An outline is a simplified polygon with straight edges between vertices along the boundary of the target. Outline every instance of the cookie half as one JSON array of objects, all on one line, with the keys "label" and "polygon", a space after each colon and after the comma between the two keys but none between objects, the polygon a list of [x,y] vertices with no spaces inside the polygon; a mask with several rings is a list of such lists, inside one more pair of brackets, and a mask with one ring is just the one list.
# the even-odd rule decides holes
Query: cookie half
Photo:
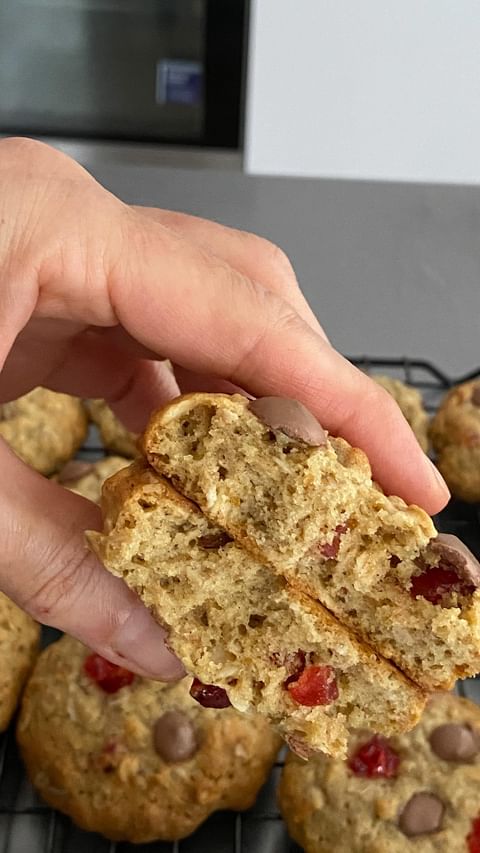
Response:
[{"label": "cookie half", "polygon": [[103,564],[135,590],[156,618],[169,629],[169,643],[190,673],[203,683],[194,685],[193,692],[203,703],[232,703],[237,710],[263,714],[297,751],[305,755],[319,749],[335,755],[344,754],[350,728],[369,725],[387,733],[413,726],[425,703],[425,694],[402,674],[359,641],[322,606],[296,590],[245,551],[145,463],[138,461],[106,481],[103,491],[104,533],[90,532],[87,538]]},{"label": "cookie half", "polygon": [[65,636],[42,653],[25,690],[17,732],[18,741],[32,782],[44,799],[52,806],[67,814],[84,829],[99,832],[111,839],[139,843],[160,839],[175,840],[189,835],[213,812],[220,809],[245,809],[251,806],[276,757],[280,741],[262,719],[238,714],[230,708],[222,711],[202,709],[188,694],[188,683],[165,684],[138,677],[92,653],[77,641]]},{"label": "cookie half", "polygon": [[451,687],[456,679],[480,672],[480,563],[454,536],[438,535],[430,518],[417,506],[407,506],[401,498],[385,496],[372,480],[370,467],[365,454],[340,438],[328,437],[311,413],[296,401],[272,397],[249,401],[245,397],[196,393],[176,399],[152,416],[142,442],[148,462],[198,505],[207,516],[247,550],[305,594],[317,599],[341,621],[426,690]]}]

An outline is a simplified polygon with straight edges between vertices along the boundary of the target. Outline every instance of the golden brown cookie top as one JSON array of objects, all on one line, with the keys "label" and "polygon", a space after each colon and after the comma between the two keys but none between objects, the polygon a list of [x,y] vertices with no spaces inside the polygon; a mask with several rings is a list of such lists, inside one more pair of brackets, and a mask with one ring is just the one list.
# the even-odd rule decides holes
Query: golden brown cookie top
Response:
[{"label": "golden brown cookie top", "polygon": [[0,732],[6,728],[15,710],[25,680],[28,675],[37,655],[40,635],[40,627],[37,623],[6,596],[0,592]]},{"label": "golden brown cookie top", "polygon": [[280,789],[281,806],[291,832],[308,853],[330,851],[341,853],[405,853],[410,850],[425,853],[468,850],[466,838],[474,831],[480,839],[480,799],[480,709],[472,703],[449,694],[435,694],[419,723],[410,733],[385,739],[365,732],[356,733],[350,744],[348,761],[344,762],[317,756],[305,764],[293,755],[288,758]]},{"label": "golden brown cookie top", "polygon": [[375,382],[381,386],[394,398],[410,426],[415,434],[420,445],[426,453],[429,447],[428,430],[428,424],[429,420],[428,415],[424,407],[422,397],[418,389],[408,385],[397,379],[387,376],[376,374],[371,377]]},{"label": "golden brown cookie top", "polygon": [[474,448],[480,446],[480,379],[476,379],[454,387],[447,393],[431,423],[430,432],[432,442],[435,449],[440,452],[445,446],[454,444],[469,448]]},{"label": "golden brown cookie top", "polygon": [[48,801],[68,813],[83,826],[102,832],[109,837],[137,841],[159,838],[176,838],[188,834],[215,809],[250,805],[278,750],[278,740],[263,721],[238,715],[231,709],[220,711],[203,709],[189,695],[190,680],[167,684],[144,679],[109,663],[73,639],[65,636],[42,653],[25,692],[18,728],[18,737],[33,782]]},{"label": "golden brown cookie top", "polygon": [[91,419],[98,428],[104,447],[124,457],[133,458],[138,454],[136,443],[137,441],[137,436],[128,430],[119,420],[105,401],[101,399],[92,399],[86,401],[86,406]]},{"label": "golden brown cookie top", "polygon": [[78,398],[54,392],[39,386],[17,400],[0,405],[0,434],[7,442],[22,460],[41,473],[47,475],[57,470],[72,457],[85,438],[87,430],[87,418],[84,406]]}]

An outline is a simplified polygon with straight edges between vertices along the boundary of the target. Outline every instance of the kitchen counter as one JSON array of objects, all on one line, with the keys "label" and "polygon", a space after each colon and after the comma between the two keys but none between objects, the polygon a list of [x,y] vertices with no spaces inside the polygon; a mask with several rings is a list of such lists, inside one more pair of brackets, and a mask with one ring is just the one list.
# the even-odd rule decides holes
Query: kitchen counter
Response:
[{"label": "kitchen counter", "polygon": [[210,218],[264,235],[283,247],[291,259],[302,288],[335,345],[350,355],[418,356],[430,359],[455,376],[480,366],[480,188],[245,176],[238,155],[215,152],[181,150],[171,151],[150,147],[83,144],[70,144],[61,146],[83,163],[102,184],[127,202],[165,207]]}]

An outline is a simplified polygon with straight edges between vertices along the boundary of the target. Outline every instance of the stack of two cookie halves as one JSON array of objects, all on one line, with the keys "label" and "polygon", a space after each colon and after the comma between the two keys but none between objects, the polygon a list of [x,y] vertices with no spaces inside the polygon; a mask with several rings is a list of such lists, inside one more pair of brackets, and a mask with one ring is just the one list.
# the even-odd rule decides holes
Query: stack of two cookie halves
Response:
[{"label": "stack of two cookie halves", "polygon": [[144,457],[106,482],[103,493],[104,531],[89,534],[89,541],[105,566],[135,590],[159,621],[169,629],[169,643],[194,679],[191,693],[205,705],[228,706],[265,715],[298,754],[305,756],[317,751],[345,757],[350,730],[365,728],[388,735],[411,729],[419,718],[429,691],[451,687],[456,680],[480,671],[480,564],[455,536],[438,535],[430,518],[418,507],[406,505],[399,497],[386,497],[373,481],[367,457],[340,438],[328,437],[314,417],[299,403],[274,397],[249,401],[241,396],[194,394],[177,399],[152,416],[143,439]]}]

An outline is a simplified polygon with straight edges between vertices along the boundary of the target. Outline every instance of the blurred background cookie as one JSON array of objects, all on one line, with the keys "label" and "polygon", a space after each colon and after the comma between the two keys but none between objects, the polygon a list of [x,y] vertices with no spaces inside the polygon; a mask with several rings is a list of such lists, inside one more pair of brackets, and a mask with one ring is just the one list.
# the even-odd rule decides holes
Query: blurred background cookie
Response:
[{"label": "blurred background cookie", "polygon": [[261,719],[238,714],[230,708],[218,710],[201,708],[189,695],[190,680],[167,684],[147,680],[109,663],[72,638],[65,636],[42,653],[26,688],[17,730],[18,740],[32,782],[48,803],[69,815],[82,827],[100,832],[112,839],[145,842],[155,839],[173,840],[187,836],[213,812],[219,809],[245,809],[251,806],[275,759],[279,745],[279,739]]},{"label": "blurred background cookie", "polygon": [[98,428],[104,447],[118,454],[131,458],[135,457],[138,453],[136,445],[137,436],[130,432],[119,420],[105,401],[101,399],[90,399],[85,402],[86,407],[90,417],[93,422]]},{"label": "blurred background cookie", "polygon": [[64,394],[57,393],[39,386],[15,401],[0,404],[0,434],[23,461],[44,475],[49,475],[56,471],[66,462],[73,457],[85,438],[88,426],[88,421],[84,406],[80,399]]},{"label": "blurred background cookie", "polygon": [[32,668],[37,655],[40,635],[40,626],[31,617],[18,607],[4,594],[0,592],[0,731],[5,731],[15,710],[25,681]]},{"label": "blurred background cookie", "polygon": [[446,481],[453,495],[469,502],[480,501],[480,378],[452,388],[443,400],[430,425],[430,437],[437,456],[436,464]]},{"label": "blurred background cookie", "polygon": [[291,835],[308,853],[406,853],[410,850],[419,853],[480,851],[480,709],[473,703],[450,694],[436,694],[429,704],[419,724],[410,733],[388,739],[360,731],[352,740],[347,762],[316,756],[306,763],[292,754],[288,757],[279,788],[279,804]]},{"label": "blurred background cookie", "polygon": [[79,460],[72,460],[63,467],[56,478],[58,482],[70,490],[96,503],[100,503],[102,486],[104,481],[122,468],[130,464],[130,460],[119,456],[111,455],[94,462],[90,462]]},{"label": "blurred background cookie", "polygon": [[410,386],[397,379],[384,375],[376,374],[371,377],[376,383],[380,385],[394,398],[417,438],[420,445],[425,452],[429,450],[428,427],[428,415],[424,407],[422,398],[420,393],[417,389]]}]

